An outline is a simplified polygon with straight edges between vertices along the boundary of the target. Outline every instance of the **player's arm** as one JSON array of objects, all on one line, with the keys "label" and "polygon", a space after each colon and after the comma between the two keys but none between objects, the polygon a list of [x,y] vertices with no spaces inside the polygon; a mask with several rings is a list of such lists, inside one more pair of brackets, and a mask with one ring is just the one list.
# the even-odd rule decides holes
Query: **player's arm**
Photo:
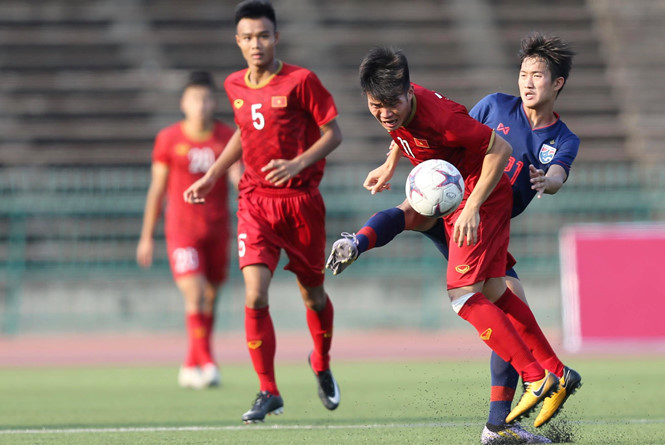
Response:
[{"label": "player's arm", "polygon": [[205,197],[212,189],[217,180],[236,162],[242,157],[242,150],[240,130],[236,129],[221,154],[206,173],[206,174],[185,190],[183,197],[186,202],[196,204],[205,202]]},{"label": "player's arm", "polygon": [[541,198],[542,194],[554,194],[559,191],[567,179],[567,175],[566,170],[561,166],[556,164],[551,166],[546,173],[541,169],[537,169],[533,164],[529,166],[530,181],[532,185],[531,188],[537,191],[537,197]]},{"label": "player's arm", "polygon": [[162,206],[166,192],[169,170],[168,165],[160,162],[153,162],[151,170],[151,182],[147,193],[144,211],[142,228],[136,252],[137,263],[142,267],[150,267],[152,263],[154,247],[153,235],[157,222],[162,210]]},{"label": "player's arm", "polygon": [[267,163],[260,171],[267,172],[265,179],[277,186],[283,185],[306,168],[324,158],[340,145],[342,138],[342,133],[335,119],[320,127],[321,131],[321,137],[305,151],[294,158],[290,160],[280,159],[274,159]]},{"label": "player's arm", "polygon": [[455,224],[453,235],[453,241],[462,247],[465,238],[468,245],[477,244],[477,231],[480,220],[480,216],[479,211],[480,207],[490,195],[500,180],[512,152],[512,147],[508,142],[493,132],[493,136],[488,150],[485,155],[480,176],[476,185],[468,198],[464,208],[460,214]]},{"label": "player's arm", "polygon": [[372,195],[385,190],[390,190],[390,185],[389,181],[392,177],[402,156],[401,150],[394,141],[390,146],[390,150],[387,155],[386,161],[380,166],[369,172],[363,184],[363,187],[370,191]]},{"label": "player's arm", "polygon": [[237,191],[240,179],[244,171],[244,165],[241,160],[238,160],[229,167],[227,171],[229,181]]}]

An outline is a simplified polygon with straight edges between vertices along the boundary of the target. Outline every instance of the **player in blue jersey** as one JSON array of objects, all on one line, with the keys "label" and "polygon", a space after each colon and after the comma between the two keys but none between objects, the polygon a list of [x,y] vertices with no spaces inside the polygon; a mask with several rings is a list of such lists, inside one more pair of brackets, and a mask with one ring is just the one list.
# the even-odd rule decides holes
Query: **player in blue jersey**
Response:
[{"label": "player in blue jersey", "polygon": [[[519,55],[521,63],[518,81],[520,97],[497,93],[484,98],[468,113],[494,130],[512,145],[513,152],[505,171],[509,178],[513,189],[512,217],[520,215],[536,195],[555,194],[563,185],[579,149],[579,138],[567,128],[554,111],[555,101],[566,83],[572,64],[573,53],[568,44],[556,37],[533,33],[523,38]],[[335,242],[326,266],[336,274],[340,273],[364,251],[385,245],[403,230],[419,230],[432,240],[447,259],[448,249],[441,219],[424,218],[403,203],[396,207],[378,212],[355,234]],[[508,438],[513,443],[550,443],[548,438],[530,433],[516,424],[511,424],[506,420],[519,378],[513,367],[493,353],[491,361],[492,386],[489,418],[481,437],[482,444],[504,443]],[[581,376],[566,366],[550,351],[554,357],[545,365],[560,378],[560,389],[552,396],[546,399],[541,413],[547,413],[558,408],[581,384]],[[376,170],[368,174],[364,187],[374,194],[391,187]],[[512,265],[506,273],[506,284],[518,296],[526,302],[524,289]],[[544,423],[540,415],[533,425],[540,426]]]}]

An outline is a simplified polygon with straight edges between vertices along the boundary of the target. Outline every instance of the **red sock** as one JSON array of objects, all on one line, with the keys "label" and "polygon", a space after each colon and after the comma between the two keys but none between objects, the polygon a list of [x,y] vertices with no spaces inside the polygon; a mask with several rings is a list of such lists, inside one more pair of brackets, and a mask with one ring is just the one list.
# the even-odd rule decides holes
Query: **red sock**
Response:
[{"label": "red sock", "polygon": [[271,317],[269,311],[269,307],[258,309],[252,309],[246,306],[245,311],[245,328],[247,344],[252,362],[259,379],[261,391],[268,391],[275,396],[280,394],[275,381],[274,365],[274,361],[276,349],[276,340],[275,333]]},{"label": "red sock", "polygon": [[542,379],[545,374],[543,369],[538,363],[508,318],[497,306],[492,303],[481,293],[476,293],[464,303],[458,314],[473,325],[479,333],[482,340],[503,359],[511,364],[520,374],[524,382],[532,382]]},{"label": "red sock", "polygon": [[197,366],[194,337],[193,333],[196,328],[196,314],[186,314],[186,328],[188,344],[187,348],[187,352],[184,364],[185,367],[193,367]]},{"label": "red sock", "polygon": [[202,343],[205,336],[206,329],[202,317],[201,313],[191,313],[187,315],[187,328],[189,343],[189,349],[185,365],[189,367],[202,365],[201,364]]},{"label": "red sock", "polygon": [[513,293],[509,288],[505,292],[495,304],[506,314],[517,330],[520,335],[542,367],[553,373],[559,377],[563,376],[563,371],[564,365],[559,359],[546,338],[536,320],[529,306]]},{"label": "red sock", "polygon": [[205,335],[203,344],[204,356],[209,360],[201,362],[204,365],[211,363],[215,363],[213,356],[213,352],[212,342],[214,330],[214,313],[201,313],[202,320],[205,328]]},{"label": "red sock", "polygon": [[314,350],[311,356],[311,362],[313,370],[318,373],[329,369],[329,362],[330,360],[329,353],[331,346],[333,331],[334,308],[330,300],[326,295],[327,299],[325,307],[319,312],[309,309],[307,311],[307,322],[314,344]]}]

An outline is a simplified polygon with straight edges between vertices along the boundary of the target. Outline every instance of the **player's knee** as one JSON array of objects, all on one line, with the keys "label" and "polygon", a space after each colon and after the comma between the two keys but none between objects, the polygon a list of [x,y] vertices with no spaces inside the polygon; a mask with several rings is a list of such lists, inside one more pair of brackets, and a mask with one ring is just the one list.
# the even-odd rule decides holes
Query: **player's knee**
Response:
[{"label": "player's knee", "polygon": [[328,298],[323,286],[317,286],[315,287],[302,287],[302,298],[305,305],[308,309],[318,312],[324,309]]},{"label": "player's knee", "polygon": [[261,309],[267,307],[269,303],[268,295],[258,292],[253,292],[250,290],[246,290],[245,298],[245,302],[246,306],[252,309]]}]

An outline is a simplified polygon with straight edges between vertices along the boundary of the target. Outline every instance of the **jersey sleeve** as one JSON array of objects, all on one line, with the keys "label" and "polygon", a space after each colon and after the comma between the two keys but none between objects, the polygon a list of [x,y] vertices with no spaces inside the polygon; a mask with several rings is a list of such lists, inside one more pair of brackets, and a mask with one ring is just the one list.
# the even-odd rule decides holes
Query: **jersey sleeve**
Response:
[{"label": "jersey sleeve", "polygon": [[493,130],[473,118],[464,110],[456,110],[447,121],[443,130],[446,139],[451,146],[456,146],[463,147],[470,151],[486,153],[488,150],[493,139]]},{"label": "jersey sleeve", "polygon": [[488,119],[489,114],[491,107],[491,95],[483,98],[469,111],[469,115],[476,120],[482,123],[486,123]]},{"label": "jersey sleeve", "polygon": [[166,164],[170,164],[171,158],[171,154],[169,149],[168,136],[166,132],[162,130],[157,135],[155,139],[153,150],[152,159],[153,162],[158,162]]},{"label": "jersey sleeve", "polygon": [[317,76],[313,72],[309,72],[302,83],[301,90],[301,100],[305,108],[309,111],[317,125],[320,127],[330,122],[337,117],[338,113],[334,100],[331,94],[323,85]]},{"label": "jersey sleeve", "polygon": [[572,134],[570,137],[566,139],[560,147],[550,165],[560,165],[566,172],[567,175],[578,153],[580,141],[578,137]]}]

